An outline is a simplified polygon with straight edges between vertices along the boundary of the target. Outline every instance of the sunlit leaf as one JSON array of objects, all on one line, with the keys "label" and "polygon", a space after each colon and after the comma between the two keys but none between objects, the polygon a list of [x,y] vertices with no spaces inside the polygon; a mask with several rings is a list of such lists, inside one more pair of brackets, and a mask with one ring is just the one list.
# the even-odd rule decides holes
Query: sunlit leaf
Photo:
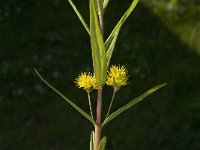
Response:
[{"label": "sunlit leaf", "polygon": [[78,10],[75,5],[72,1],[73,0],[68,0],[70,4],[74,10],[78,17],[81,22],[85,28],[89,35],[90,35],[90,30],[87,24],[83,18],[81,14]]},{"label": "sunlit leaf", "polygon": [[130,102],[124,106],[120,108],[114,112],[109,116],[107,116],[109,117],[104,120],[106,121],[104,121],[102,126],[106,125],[106,124],[119,115],[126,110],[130,108],[136,104],[141,101],[149,95],[153,93],[159,89],[167,85],[165,82],[164,84],[162,84],[152,88],[141,95],[134,99]]},{"label": "sunlit leaf", "polygon": [[89,115],[74,103],[66,97],[59,91],[49,83],[40,75],[36,69],[35,70],[35,71],[42,81],[50,88],[59,95],[69,104],[76,110],[81,114],[92,123],[94,124],[92,125],[95,125],[95,121],[92,119],[90,115]]},{"label": "sunlit leaf", "polygon": [[105,48],[102,35],[101,32],[99,23],[97,14],[94,3],[94,0],[90,0],[90,32],[92,52],[93,62],[94,71],[95,77],[102,85],[105,83],[106,77],[107,68],[106,63],[106,55]]}]

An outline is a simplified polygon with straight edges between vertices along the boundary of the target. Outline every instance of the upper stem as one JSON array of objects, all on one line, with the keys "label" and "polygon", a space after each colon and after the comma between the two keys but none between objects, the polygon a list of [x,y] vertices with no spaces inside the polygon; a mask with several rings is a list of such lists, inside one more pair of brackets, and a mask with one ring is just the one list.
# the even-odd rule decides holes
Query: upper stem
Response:
[{"label": "upper stem", "polygon": [[99,13],[98,16],[99,16],[99,20],[100,26],[102,37],[104,36],[104,14],[103,13]]}]

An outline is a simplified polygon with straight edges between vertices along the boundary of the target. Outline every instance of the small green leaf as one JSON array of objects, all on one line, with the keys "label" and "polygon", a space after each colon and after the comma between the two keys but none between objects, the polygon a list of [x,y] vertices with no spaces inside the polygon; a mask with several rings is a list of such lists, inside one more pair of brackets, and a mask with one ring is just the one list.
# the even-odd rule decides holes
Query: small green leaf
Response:
[{"label": "small green leaf", "polygon": [[107,63],[107,67],[109,67],[109,64],[114,50],[117,39],[117,38],[119,34],[120,29],[118,29],[114,35],[110,40],[110,42],[109,40],[106,44],[105,42],[105,47],[107,51],[106,53]]},{"label": "small green leaf", "polygon": [[74,10],[78,17],[81,22],[85,28],[89,35],[90,35],[90,30],[87,24],[83,18],[81,14],[78,10],[75,5],[72,1],[73,0],[68,0],[70,4]]},{"label": "small green leaf", "polygon": [[103,86],[105,83],[106,79],[107,67],[106,63],[107,63],[106,59],[106,55],[105,48],[102,35],[101,32],[98,18],[97,13],[95,7],[94,0],[90,0],[90,32],[92,53],[93,63],[95,77]]},{"label": "small green leaf", "polygon": [[95,125],[95,121],[92,119],[90,115],[89,115],[74,103],[66,97],[59,91],[45,80],[38,72],[36,69],[34,69],[37,74],[44,83],[55,92],[59,95],[69,104],[76,110],[81,114],[92,123],[94,124],[92,125]]},{"label": "small green leaf", "polygon": [[92,131],[90,135],[90,150],[94,150],[94,131]]},{"label": "small green leaf", "polygon": [[141,101],[149,95],[153,93],[159,89],[167,85],[166,83],[159,85],[152,88],[146,92],[134,99],[130,102],[124,106],[120,108],[114,112],[109,116],[107,116],[109,117],[105,119],[102,125],[103,126],[105,125],[120,114],[126,110],[130,108],[136,104]]},{"label": "small green leaf", "polygon": [[103,137],[103,138],[100,143],[98,147],[98,150],[105,150],[106,145],[106,141],[107,141],[106,137]]},{"label": "small green leaf", "polygon": [[128,17],[134,9],[136,6],[139,0],[134,0],[130,6],[127,10],[122,17],[113,30],[107,39],[105,43],[109,42],[113,38],[117,31],[120,32],[117,30],[119,30]]}]

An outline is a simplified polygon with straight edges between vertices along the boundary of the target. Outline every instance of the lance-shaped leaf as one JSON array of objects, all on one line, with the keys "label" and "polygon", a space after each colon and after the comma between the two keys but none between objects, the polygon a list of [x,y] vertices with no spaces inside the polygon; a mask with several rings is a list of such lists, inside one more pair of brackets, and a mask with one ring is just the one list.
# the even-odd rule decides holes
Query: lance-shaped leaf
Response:
[{"label": "lance-shaped leaf", "polygon": [[90,150],[94,150],[94,131],[92,131],[90,135]]},{"label": "lance-shaped leaf", "polygon": [[134,99],[130,102],[124,106],[120,108],[114,112],[109,116],[107,116],[109,117],[105,119],[102,125],[103,126],[105,125],[120,114],[126,110],[130,108],[136,104],[141,101],[149,95],[153,93],[159,89],[167,85],[166,83],[159,85],[152,88],[146,92]]},{"label": "lance-shaped leaf", "polygon": [[106,141],[107,141],[106,137],[103,137],[98,147],[98,150],[105,150],[106,145]]},{"label": "lance-shaped leaf", "polygon": [[70,4],[74,10],[82,24],[85,28],[89,35],[90,35],[90,31],[88,26],[86,22],[83,18],[81,14],[78,10],[74,3],[73,4],[72,0],[68,0]]},{"label": "lance-shaped leaf", "polygon": [[105,43],[109,42],[108,43],[113,39],[113,38],[116,33],[121,27],[131,13],[133,11],[137,4],[139,0],[134,0],[130,6],[127,10],[122,17],[113,30],[107,39]]},{"label": "lance-shaped leaf", "polygon": [[96,8],[95,10],[94,0],[90,0],[90,32],[92,53],[93,63],[95,77],[102,85],[105,83],[106,77],[107,68],[106,63],[106,55],[105,48],[102,35],[101,32],[99,23]]},{"label": "lance-shaped leaf", "polygon": [[95,124],[95,122],[90,115],[89,115],[74,103],[66,97],[59,91],[49,83],[40,75],[36,69],[35,70],[35,71],[42,81],[50,88],[59,95],[69,104],[76,110],[81,114],[92,123],[93,123],[94,126]]},{"label": "lance-shaped leaf", "polygon": [[119,34],[120,29],[118,29],[112,38],[109,42],[105,43],[105,47],[107,52],[106,53],[107,63],[107,67],[109,67],[109,64],[114,50],[117,39],[117,38]]}]

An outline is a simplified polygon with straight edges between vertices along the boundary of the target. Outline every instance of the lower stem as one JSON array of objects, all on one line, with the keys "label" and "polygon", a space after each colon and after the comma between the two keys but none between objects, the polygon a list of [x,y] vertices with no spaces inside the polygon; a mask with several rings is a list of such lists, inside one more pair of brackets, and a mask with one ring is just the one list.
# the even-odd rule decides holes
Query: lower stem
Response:
[{"label": "lower stem", "polygon": [[94,150],[98,150],[98,147],[101,140],[101,131],[102,127],[101,124],[102,126],[101,120],[102,104],[102,89],[98,89],[97,101],[96,116],[96,120],[95,131],[94,146]]}]

